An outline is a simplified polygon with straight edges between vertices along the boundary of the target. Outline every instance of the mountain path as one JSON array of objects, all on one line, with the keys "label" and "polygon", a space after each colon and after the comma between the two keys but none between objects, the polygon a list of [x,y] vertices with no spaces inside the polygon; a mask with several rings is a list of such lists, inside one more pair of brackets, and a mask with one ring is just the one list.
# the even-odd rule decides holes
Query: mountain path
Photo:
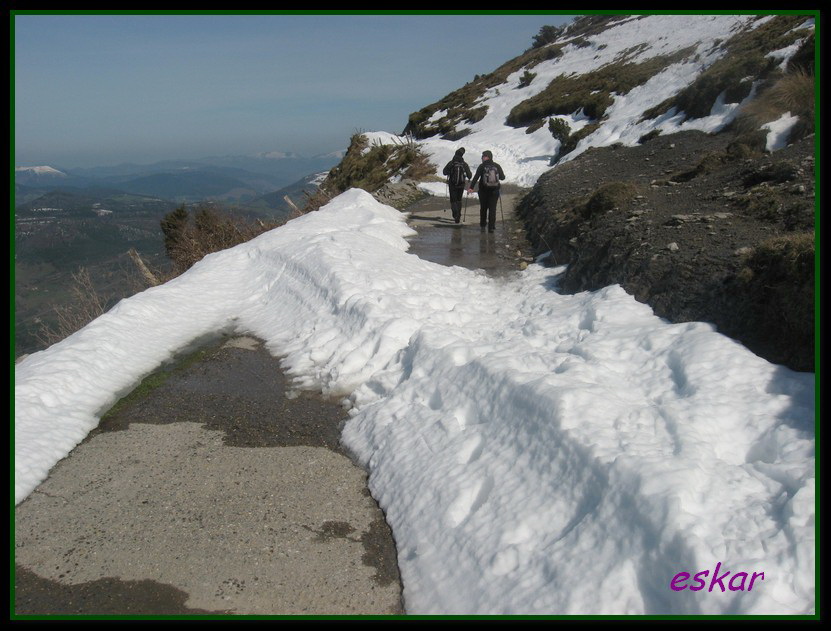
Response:
[{"label": "mountain path", "polygon": [[[289,384],[278,363],[255,338],[235,338],[216,341],[155,374],[108,412],[99,424],[15,511],[15,615],[402,615],[404,606],[393,536],[378,505],[367,490],[366,472],[353,462],[337,441],[347,415],[339,403],[310,392],[288,399]],[[518,269],[531,251],[512,212],[520,190],[505,189],[495,235],[479,231],[477,196],[469,196],[464,224],[453,224],[446,198],[425,198],[406,209],[418,235],[410,239],[412,253],[441,264],[484,269],[495,276]]]}]

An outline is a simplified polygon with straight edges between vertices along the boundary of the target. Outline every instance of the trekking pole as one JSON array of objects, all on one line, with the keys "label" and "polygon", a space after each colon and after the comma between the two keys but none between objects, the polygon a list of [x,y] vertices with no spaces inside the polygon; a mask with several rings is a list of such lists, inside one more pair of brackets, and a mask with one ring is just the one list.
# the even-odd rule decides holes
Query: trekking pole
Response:
[{"label": "trekking pole", "polygon": [[502,219],[504,225],[504,214],[502,208],[502,201],[501,192],[499,194],[499,198],[500,212]]},{"label": "trekking pole", "polygon": [[466,219],[466,210],[469,198],[469,194],[465,189],[464,197],[465,195],[465,201],[463,215],[463,223]]}]

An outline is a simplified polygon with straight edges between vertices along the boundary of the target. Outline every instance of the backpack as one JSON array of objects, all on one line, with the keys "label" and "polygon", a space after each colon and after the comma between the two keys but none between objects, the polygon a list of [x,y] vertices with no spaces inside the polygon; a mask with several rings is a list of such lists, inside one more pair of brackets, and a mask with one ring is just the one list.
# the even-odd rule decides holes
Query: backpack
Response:
[{"label": "backpack", "polygon": [[481,181],[482,185],[488,188],[495,188],[500,186],[499,175],[498,168],[493,164],[487,164],[483,166],[483,171]]},{"label": "backpack", "polygon": [[464,164],[460,162],[452,162],[449,180],[450,185],[456,187],[463,187],[467,181]]}]

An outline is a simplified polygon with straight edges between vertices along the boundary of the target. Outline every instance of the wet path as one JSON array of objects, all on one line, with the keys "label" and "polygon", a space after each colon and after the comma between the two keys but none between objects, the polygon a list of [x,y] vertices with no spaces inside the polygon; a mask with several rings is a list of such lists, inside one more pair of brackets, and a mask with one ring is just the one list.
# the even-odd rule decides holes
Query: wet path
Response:
[{"label": "wet path", "polygon": [[422,258],[447,266],[459,266],[471,269],[482,269],[491,275],[498,276],[513,272],[532,259],[532,248],[525,238],[525,230],[515,216],[514,209],[524,190],[506,186],[503,190],[497,215],[496,229],[494,233],[483,232],[480,228],[478,196],[474,195],[465,196],[462,222],[457,224],[453,221],[448,199],[432,197],[423,199],[406,209],[411,214],[408,223],[418,231],[418,236],[412,239],[410,252]]},{"label": "wet path", "polygon": [[[256,339],[236,338],[214,343],[151,376],[104,417],[98,428],[53,469],[49,477],[15,511],[15,615],[58,615],[394,615],[404,613],[394,540],[383,514],[366,488],[366,473],[345,454],[337,441],[346,415],[338,403],[311,393],[288,399],[286,381],[278,363]],[[479,231],[477,201],[471,195],[463,225],[451,222],[447,199],[428,198],[407,209],[418,235],[411,239],[411,252],[435,263],[483,269],[494,276],[518,270],[530,250],[512,213],[517,194],[506,190],[494,235]]]}]

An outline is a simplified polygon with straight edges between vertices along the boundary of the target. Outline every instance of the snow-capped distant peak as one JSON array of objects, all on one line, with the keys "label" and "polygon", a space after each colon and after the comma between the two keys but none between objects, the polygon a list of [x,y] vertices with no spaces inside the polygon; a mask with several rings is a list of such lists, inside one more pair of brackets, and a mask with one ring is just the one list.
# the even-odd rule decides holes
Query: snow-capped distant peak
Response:
[{"label": "snow-capped distant peak", "polygon": [[331,152],[325,154],[321,154],[315,157],[323,159],[331,158],[336,159],[341,159],[346,155],[346,150],[339,150]]},{"label": "snow-capped distant peak", "polygon": [[31,173],[37,175],[41,175],[63,177],[67,177],[67,174],[52,167],[48,166],[35,166],[31,167],[15,167],[15,173]]},{"label": "snow-capped distant peak", "polygon": [[294,158],[299,157],[295,154],[290,152],[271,151],[269,152],[262,152],[255,155],[259,158],[272,159],[279,159]]}]

